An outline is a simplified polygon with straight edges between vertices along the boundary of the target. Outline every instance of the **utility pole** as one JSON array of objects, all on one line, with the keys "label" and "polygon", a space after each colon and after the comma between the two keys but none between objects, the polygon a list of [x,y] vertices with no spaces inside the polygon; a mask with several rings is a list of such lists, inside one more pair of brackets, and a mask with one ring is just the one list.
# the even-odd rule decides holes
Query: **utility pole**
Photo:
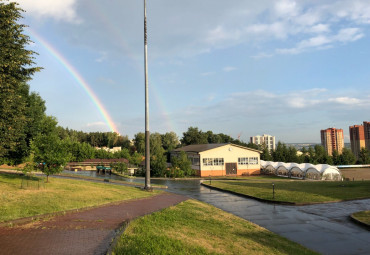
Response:
[{"label": "utility pole", "polygon": [[145,76],[145,165],[146,169],[145,180],[145,185],[144,189],[149,191],[150,189],[151,191],[150,178],[150,142],[149,121],[149,106],[148,93],[149,95],[148,86],[148,75],[147,54],[147,28],[146,7],[146,0],[144,0],[144,54]]}]

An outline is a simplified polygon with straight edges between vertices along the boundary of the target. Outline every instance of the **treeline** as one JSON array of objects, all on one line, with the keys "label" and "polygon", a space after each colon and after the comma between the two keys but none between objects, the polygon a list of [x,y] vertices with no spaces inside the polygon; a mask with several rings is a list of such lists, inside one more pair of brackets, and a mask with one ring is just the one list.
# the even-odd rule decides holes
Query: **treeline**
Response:
[{"label": "treeline", "polygon": [[58,134],[61,139],[69,138],[74,141],[82,143],[87,143],[94,147],[109,147],[107,148],[119,147],[130,148],[130,141],[128,136],[122,136],[114,132],[86,132],[73,130],[68,128],[58,127]]},{"label": "treeline", "polygon": [[267,161],[283,162],[306,163],[318,164],[341,165],[364,164],[370,164],[370,154],[368,150],[363,148],[360,153],[358,161],[355,156],[350,149],[344,147],[340,155],[336,150],[330,157],[322,145],[316,145],[313,147],[303,148],[300,152],[292,146],[288,146],[283,143],[279,142],[278,143],[275,150],[270,153],[263,145],[259,149],[263,151],[261,155],[261,159]]}]

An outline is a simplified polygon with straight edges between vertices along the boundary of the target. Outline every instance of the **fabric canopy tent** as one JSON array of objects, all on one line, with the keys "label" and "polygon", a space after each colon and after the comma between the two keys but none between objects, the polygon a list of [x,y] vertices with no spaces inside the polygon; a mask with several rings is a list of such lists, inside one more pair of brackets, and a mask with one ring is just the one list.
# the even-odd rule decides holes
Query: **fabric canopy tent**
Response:
[{"label": "fabric canopy tent", "polygon": [[263,173],[272,174],[294,178],[310,179],[323,180],[342,180],[341,173],[337,167],[325,164],[320,164],[316,165],[308,163],[296,164],[298,163],[289,163],[279,162],[265,161],[261,160],[261,172]]}]

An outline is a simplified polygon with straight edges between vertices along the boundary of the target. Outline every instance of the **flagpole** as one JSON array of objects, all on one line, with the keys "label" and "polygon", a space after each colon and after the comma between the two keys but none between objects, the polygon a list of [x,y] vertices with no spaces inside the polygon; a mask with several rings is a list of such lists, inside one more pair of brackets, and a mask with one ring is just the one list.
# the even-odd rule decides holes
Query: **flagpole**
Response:
[{"label": "flagpole", "polygon": [[144,0],[144,54],[145,76],[145,166],[146,170],[145,179],[145,185],[144,189],[149,190],[151,189],[150,180],[150,141],[149,120],[149,105],[148,94],[149,96],[148,87],[148,75],[147,54],[147,27],[146,6],[146,0]]}]

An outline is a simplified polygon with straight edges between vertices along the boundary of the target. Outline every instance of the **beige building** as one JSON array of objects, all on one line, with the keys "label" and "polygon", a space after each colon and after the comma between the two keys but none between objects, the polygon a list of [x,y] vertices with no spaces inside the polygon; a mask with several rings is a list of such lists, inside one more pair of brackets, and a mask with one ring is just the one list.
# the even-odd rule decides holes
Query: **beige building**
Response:
[{"label": "beige building", "polygon": [[364,126],[362,125],[353,125],[355,126],[350,126],[349,129],[350,136],[351,150],[358,160],[359,158],[360,152],[364,147],[365,149],[365,145]]},{"label": "beige building", "polygon": [[366,121],[364,121],[363,124],[364,128],[364,132],[365,144],[366,148],[370,151],[370,122]]},{"label": "beige building", "polygon": [[257,145],[265,145],[269,151],[271,151],[275,150],[275,136],[268,135],[266,134],[261,135],[263,136],[258,135],[256,136],[250,137],[250,142]]},{"label": "beige building", "polygon": [[337,150],[338,154],[342,154],[342,151],[344,147],[343,130],[344,129],[329,128],[328,129],[322,130],[321,131],[321,143],[322,145],[330,156],[332,156],[333,152]]},{"label": "beige building", "polygon": [[175,150],[171,152],[171,157],[176,156],[182,151],[185,152],[192,163],[192,167],[196,172],[197,175],[203,177],[211,176],[244,175],[253,175],[260,174],[260,155],[261,151],[237,145],[233,144],[199,144],[197,145],[190,145]]}]

